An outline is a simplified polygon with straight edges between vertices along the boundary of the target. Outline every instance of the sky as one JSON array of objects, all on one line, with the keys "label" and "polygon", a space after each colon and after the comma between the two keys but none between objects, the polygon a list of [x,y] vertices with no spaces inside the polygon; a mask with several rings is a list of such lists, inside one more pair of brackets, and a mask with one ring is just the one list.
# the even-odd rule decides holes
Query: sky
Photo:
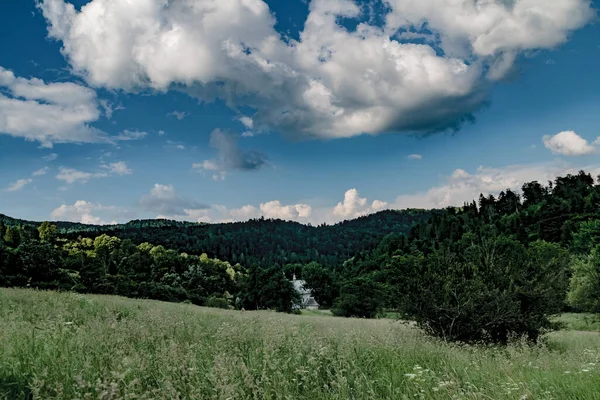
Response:
[{"label": "sky", "polygon": [[103,225],[148,217],[205,222],[239,221],[263,216],[315,224],[333,223],[386,209],[437,208],[464,204],[480,195],[518,189],[527,181],[546,181],[583,169],[597,177],[600,173],[600,47],[599,0],[253,0],[24,0],[0,2],[0,213],[31,220],[61,220]]}]

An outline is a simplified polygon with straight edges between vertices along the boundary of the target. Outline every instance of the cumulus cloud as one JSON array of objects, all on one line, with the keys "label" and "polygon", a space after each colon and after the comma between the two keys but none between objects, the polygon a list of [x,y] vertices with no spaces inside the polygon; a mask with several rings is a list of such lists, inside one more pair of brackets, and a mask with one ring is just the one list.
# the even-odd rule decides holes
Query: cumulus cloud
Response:
[{"label": "cumulus cloud", "polygon": [[422,156],[418,154],[412,154],[408,156],[408,159],[413,160],[421,160],[422,158]]},{"label": "cumulus cloud", "polygon": [[214,180],[223,179],[227,173],[233,170],[250,171],[257,170],[268,164],[268,159],[266,155],[257,151],[245,151],[239,148],[238,144],[239,136],[233,133],[228,132],[217,129],[211,133],[210,140],[210,146],[217,150],[218,154],[216,159],[210,160],[206,160],[201,163],[193,164],[193,168],[202,172],[212,172]]},{"label": "cumulus cloud", "polygon": [[[51,213],[51,218],[57,220],[84,223],[83,224],[105,225],[117,223],[116,219],[113,219],[109,222],[104,218],[117,218],[117,219],[128,218],[134,215],[126,210],[115,206],[106,206],[86,201],[80,200],[71,205],[64,204],[55,209]],[[98,216],[99,213],[104,216]]]},{"label": "cumulus cloud", "polygon": [[23,138],[27,140],[40,142],[43,147],[52,147],[52,143],[65,143],[70,142],[83,143],[104,142],[109,140],[108,135],[88,125],[99,118],[100,113],[95,92],[84,86],[70,82],[51,83],[47,84],[43,81],[35,78],[31,79],[16,77],[13,72],[0,67],[0,133]]},{"label": "cumulus cloud", "polygon": [[[79,10],[63,0],[42,0],[40,6],[47,21],[49,36],[62,42],[64,54],[74,71],[95,86],[134,91],[148,88],[163,92],[176,87],[204,101],[220,98],[233,108],[248,106],[257,111],[251,116],[253,128],[277,130],[293,136],[331,138],[388,132],[429,132],[458,127],[470,119],[487,99],[490,87],[511,69],[520,52],[549,48],[565,43],[569,33],[587,24],[595,14],[588,0],[552,0],[485,1],[459,0],[385,0],[390,10],[381,25],[365,21],[360,7],[351,0],[313,0],[298,40],[282,38],[275,28],[276,20],[263,0],[211,0],[192,2],[182,0],[127,2],[112,0],[93,0]],[[358,21],[356,29],[347,29],[339,23],[342,19]],[[425,44],[415,44],[405,31],[419,35]]]},{"label": "cumulus cloud", "polygon": [[252,118],[245,116],[241,117],[240,116],[239,121],[248,129],[253,129],[254,123]]},{"label": "cumulus cloud", "polygon": [[[0,134],[6,134],[16,137],[21,137],[27,140],[40,142],[43,147],[50,148],[56,143],[114,143],[118,141],[141,139],[148,134],[144,132],[137,132],[125,131],[116,136],[111,136],[102,131],[90,125],[100,118],[100,106],[108,117],[114,111],[121,108],[112,106],[103,100],[98,100],[95,91],[85,86],[72,82],[47,83],[37,78],[27,79],[15,76],[13,72],[0,67]],[[43,158],[48,161],[56,160],[57,154],[51,154]]]},{"label": "cumulus cloud", "polygon": [[[278,200],[274,200],[262,203],[258,206],[248,205],[238,208],[229,208],[223,205],[214,205],[201,209],[186,209],[183,218],[192,221],[210,223],[223,223],[241,221],[246,221],[250,219],[263,217],[269,219],[279,219],[307,223],[313,221],[312,214],[313,210],[310,205],[304,204],[284,205]],[[168,215],[162,215],[159,217],[170,219],[181,217],[183,215],[172,214]]]},{"label": "cumulus cloud", "polygon": [[289,220],[296,220],[300,218],[310,218],[312,210],[311,206],[305,204],[289,205],[286,206],[282,205],[280,201],[271,201],[260,205],[260,212],[265,218]]},{"label": "cumulus cloud", "polygon": [[552,151],[553,154],[559,154],[567,156],[579,156],[591,154],[597,150],[594,145],[599,144],[600,140],[599,137],[593,145],[573,131],[564,131],[552,136],[547,135],[543,137],[543,141],[546,148]]},{"label": "cumulus cloud", "polygon": [[113,163],[105,164],[100,165],[101,172],[87,172],[71,168],[63,167],[59,167],[59,172],[56,176],[56,179],[66,182],[67,184],[80,183],[84,184],[93,179],[102,178],[106,178],[110,176],[121,175],[130,175],[132,172],[124,161],[121,161]]},{"label": "cumulus cloud", "polygon": [[14,192],[18,191],[22,189],[26,186],[33,182],[33,180],[29,178],[30,179],[20,179],[10,184],[6,190],[8,192]]},{"label": "cumulus cloud", "polygon": [[343,202],[338,203],[333,210],[333,215],[340,218],[347,219],[351,219],[383,209],[388,205],[385,201],[376,200],[369,204],[366,198],[361,198],[358,190],[354,188],[345,192]]},{"label": "cumulus cloud", "polygon": [[193,200],[186,199],[179,196],[172,185],[155,184],[150,193],[141,197],[139,204],[143,210],[153,212],[165,216],[167,215],[175,217],[189,216],[190,214],[199,210],[203,210],[208,208],[208,206]]},{"label": "cumulus cloud", "polygon": [[132,170],[128,167],[126,163],[122,161],[118,161],[120,162],[110,163],[106,165],[101,165],[101,169],[102,168],[107,170],[109,174],[118,175],[128,175],[132,174]]}]

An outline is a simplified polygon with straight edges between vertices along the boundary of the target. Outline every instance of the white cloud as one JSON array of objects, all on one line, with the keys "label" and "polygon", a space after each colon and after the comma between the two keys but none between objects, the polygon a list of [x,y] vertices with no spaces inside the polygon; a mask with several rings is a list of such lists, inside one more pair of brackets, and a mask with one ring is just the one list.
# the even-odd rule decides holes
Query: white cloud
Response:
[{"label": "white cloud", "polygon": [[40,169],[33,172],[32,175],[32,176],[36,177],[37,176],[41,176],[46,175],[46,174],[49,169],[48,167],[44,167]]},{"label": "white cloud", "polygon": [[128,167],[126,163],[122,161],[118,161],[120,162],[110,163],[107,165],[101,165],[101,168],[108,170],[109,175],[110,174],[117,175],[128,175],[132,174],[132,170]]},{"label": "white cloud", "polygon": [[492,1],[447,0],[388,0],[393,10],[388,16],[387,28],[392,31],[398,28],[409,27],[419,28],[424,22],[428,23],[428,28],[434,32],[442,34],[441,43],[442,49],[447,53],[461,56],[465,53],[484,57],[491,56],[510,57],[516,52],[525,50],[544,49],[552,48],[567,41],[569,32],[579,28],[588,22],[595,14],[587,0],[557,0],[550,2],[542,0]]},{"label": "white cloud", "polygon": [[[74,70],[92,85],[132,91],[147,88],[163,91],[176,87],[204,101],[220,98],[233,108],[248,106],[257,111],[252,118],[252,128],[274,130],[297,136],[334,138],[385,132],[427,132],[457,127],[469,120],[485,101],[490,87],[513,67],[518,54],[527,51],[552,48],[566,42],[569,33],[588,23],[595,16],[588,0],[530,0],[508,1],[438,0],[385,0],[391,9],[382,27],[365,22],[360,7],[350,0],[313,0],[299,40],[284,40],[274,27],[277,22],[263,0],[139,1],[92,0],[79,10],[62,0],[42,0],[40,6],[48,23],[49,36],[63,42],[63,53]],[[427,40],[427,44],[407,43],[400,31],[413,31]],[[341,17],[360,21],[355,30],[348,30],[339,24]]]},{"label": "white cloud", "polygon": [[103,132],[88,125],[97,120],[100,114],[95,92],[87,87],[71,82],[48,83],[36,78],[28,79],[17,77],[10,71],[0,67],[0,89],[6,89],[0,91],[0,133],[23,138],[27,140],[40,142],[43,147],[52,147],[52,143],[65,143],[70,142],[83,143],[104,142],[109,141],[108,136]]},{"label": "white cloud", "polygon": [[6,191],[11,192],[13,192],[18,191],[22,189],[26,186],[33,182],[33,180],[31,179],[20,179],[10,184],[6,190]]},{"label": "white cloud", "polygon": [[72,184],[76,182],[82,183],[86,183],[90,180],[94,178],[108,177],[108,174],[104,173],[94,173],[84,172],[76,169],[63,167],[59,167],[59,172],[56,176],[56,179],[63,181],[69,184]]},{"label": "white cloud", "polygon": [[165,135],[166,133],[165,131],[161,130],[159,130],[158,133],[159,136]]},{"label": "white cloud", "polygon": [[174,219],[188,216],[195,211],[207,209],[208,206],[193,200],[186,199],[179,196],[172,185],[155,184],[150,193],[141,197],[139,204],[142,209],[163,215],[171,215],[170,219]]},{"label": "white cloud", "polygon": [[188,116],[190,114],[187,112],[183,112],[173,111],[169,113],[168,112],[167,117],[175,117],[176,119],[181,121],[182,120]]},{"label": "white cloud", "polygon": [[552,136],[547,135],[543,137],[543,141],[546,148],[550,150],[555,154],[559,154],[567,156],[580,156],[590,154],[597,150],[593,145],[589,144],[587,140],[583,138],[573,131],[564,131]]},{"label": "white cloud", "polygon": [[64,204],[55,209],[51,213],[51,218],[57,220],[64,221],[77,222],[85,224],[104,225],[118,223],[114,219],[110,222],[108,222],[101,217],[93,214],[102,213],[106,213],[110,215],[125,216],[132,215],[125,210],[114,206],[105,206],[86,201],[80,200],[71,205]]},{"label": "white cloud", "polygon": [[43,160],[49,162],[56,160],[58,158],[58,154],[54,153],[53,153],[46,156],[42,157]]},{"label": "white cloud", "polygon": [[375,211],[379,211],[387,208],[388,207],[388,203],[387,202],[378,200],[374,200],[371,206],[372,210]]},{"label": "white cloud", "polygon": [[[258,206],[248,205],[238,208],[229,208],[223,205],[214,205],[208,206],[179,197],[171,185],[156,185],[151,196],[146,195],[140,203],[144,209],[160,213],[156,218],[173,219],[181,219],[198,222],[219,223],[246,221],[253,218],[281,219],[307,223],[312,221],[312,207],[306,204],[283,205],[280,201],[276,200],[262,203]],[[152,203],[152,207],[148,207],[148,203]],[[152,201],[147,197],[153,197]],[[161,200],[153,200],[159,198]]]},{"label": "white cloud", "polygon": [[345,192],[344,197],[344,201],[337,204],[333,210],[333,216],[345,219],[352,219],[364,215],[378,211],[385,208],[387,205],[386,201],[374,200],[370,206],[366,198],[361,198],[358,190],[354,188]]},{"label": "white cloud", "polygon": [[289,220],[297,220],[300,218],[310,218],[312,210],[311,206],[305,204],[289,205],[286,206],[282,205],[280,201],[271,201],[260,205],[260,212],[265,218]]},{"label": "white cloud", "polygon": [[129,141],[138,140],[142,139],[148,135],[148,133],[147,132],[139,131],[133,131],[125,130],[118,134],[118,135],[111,138],[115,141]]},{"label": "white cloud", "polygon": [[252,118],[245,116],[241,117],[240,116],[239,121],[248,129],[253,129],[254,123]]},{"label": "white cloud", "polygon": [[184,150],[187,148],[181,142],[171,141],[172,140],[167,140],[167,145],[163,146],[166,148],[171,148],[179,150]]},{"label": "white cloud", "polygon": [[418,154],[412,154],[407,157],[407,158],[411,160],[421,160],[422,158],[422,156]]},{"label": "white cloud", "polygon": [[123,110],[125,109],[123,106],[119,105],[114,105],[107,100],[102,99],[98,102],[104,111],[106,118],[110,120],[111,119],[114,112],[119,110]]},{"label": "white cloud", "polygon": [[233,170],[250,171],[257,170],[267,165],[268,159],[265,154],[257,151],[245,151],[239,148],[238,143],[238,135],[217,129],[211,133],[210,140],[210,146],[214,148],[218,151],[218,155],[216,159],[212,160],[206,160],[200,163],[193,164],[192,167],[201,172],[207,171],[213,173],[213,179],[218,180],[223,180],[228,172]]},{"label": "white cloud", "polygon": [[113,163],[99,165],[103,171],[97,172],[86,172],[72,168],[63,167],[59,167],[59,172],[56,176],[56,179],[66,182],[67,184],[80,183],[84,184],[93,179],[102,178],[106,178],[110,176],[121,175],[119,176],[130,175],[132,172],[124,161],[121,161]]}]

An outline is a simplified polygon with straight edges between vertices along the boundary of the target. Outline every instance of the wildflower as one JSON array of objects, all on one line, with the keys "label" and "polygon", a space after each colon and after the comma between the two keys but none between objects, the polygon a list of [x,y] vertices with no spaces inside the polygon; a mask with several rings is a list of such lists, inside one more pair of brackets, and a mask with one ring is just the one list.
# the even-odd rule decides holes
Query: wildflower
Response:
[{"label": "wildflower", "polygon": [[408,373],[404,375],[410,379],[414,379],[416,376],[416,374]]}]

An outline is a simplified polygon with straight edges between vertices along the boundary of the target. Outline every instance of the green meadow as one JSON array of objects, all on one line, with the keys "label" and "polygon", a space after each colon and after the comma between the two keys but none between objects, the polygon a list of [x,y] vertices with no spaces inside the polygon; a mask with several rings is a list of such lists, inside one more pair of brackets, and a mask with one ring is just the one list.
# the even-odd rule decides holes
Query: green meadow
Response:
[{"label": "green meadow", "polygon": [[365,320],[330,317],[321,312],[293,315],[262,311],[230,311],[146,300],[135,300],[117,297],[0,288],[0,399],[373,399],[600,399],[600,334],[595,316],[562,315],[560,320],[571,328],[546,335],[541,344],[532,347],[517,341],[506,347],[447,344],[425,336],[415,327],[390,319]]}]

